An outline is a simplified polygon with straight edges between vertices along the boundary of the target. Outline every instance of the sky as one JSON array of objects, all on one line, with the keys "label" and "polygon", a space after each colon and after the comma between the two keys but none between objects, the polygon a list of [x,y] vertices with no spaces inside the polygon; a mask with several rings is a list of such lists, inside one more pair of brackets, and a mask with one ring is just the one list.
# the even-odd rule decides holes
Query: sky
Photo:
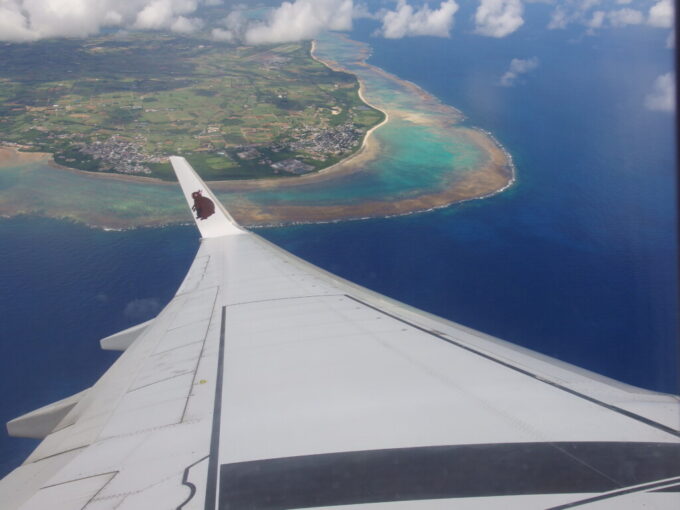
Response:
[{"label": "sky", "polygon": [[[303,0],[263,2],[258,19],[252,16],[253,3],[238,3],[227,0],[0,0],[0,42],[29,42],[47,38],[64,37],[86,38],[116,28],[127,31],[146,30],[167,30],[179,33],[206,32],[213,40],[252,45],[279,43],[312,39],[324,30],[349,31],[355,19],[370,18],[379,22],[373,36],[394,39],[414,37],[433,37],[450,38],[457,30],[499,40],[511,36],[526,27],[526,12],[545,3],[552,11],[546,30],[562,30],[576,26],[582,29],[584,36],[595,37],[609,30],[619,30],[634,24],[668,32],[666,47],[674,47],[674,5],[672,0],[449,0],[430,2],[414,0]],[[644,98],[645,106],[651,110],[671,113],[675,111],[675,74],[672,68],[659,75]],[[498,85],[509,87],[520,83],[540,67],[540,62],[535,56],[519,56],[510,61]],[[215,20],[206,8],[219,5],[226,7],[228,14]],[[472,14],[460,15],[462,4],[473,4]]]}]

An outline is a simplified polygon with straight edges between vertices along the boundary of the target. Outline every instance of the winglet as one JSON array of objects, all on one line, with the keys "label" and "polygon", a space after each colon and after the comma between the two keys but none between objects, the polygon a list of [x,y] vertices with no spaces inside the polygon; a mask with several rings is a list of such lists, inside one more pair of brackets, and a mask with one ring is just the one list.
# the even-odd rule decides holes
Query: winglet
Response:
[{"label": "winglet", "polygon": [[210,238],[245,233],[218,200],[191,166],[184,157],[172,156],[170,161],[177,176],[186,200],[194,214],[194,218],[202,238]]}]

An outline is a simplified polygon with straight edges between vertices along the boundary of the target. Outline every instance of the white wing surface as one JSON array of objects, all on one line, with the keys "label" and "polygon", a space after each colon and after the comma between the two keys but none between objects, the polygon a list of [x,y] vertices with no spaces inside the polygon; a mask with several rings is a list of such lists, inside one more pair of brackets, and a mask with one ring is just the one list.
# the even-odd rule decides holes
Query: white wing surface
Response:
[{"label": "white wing surface", "polygon": [[182,157],[171,159],[203,237],[196,258],[175,297],[154,320],[101,341],[105,348],[126,349],[117,362],[89,390],[10,422],[12,434],[45,437],[29,458],[0,483],[2,509],[44,510],[213,509],[274,509],[327,507],[428,509],[632,508],[680,508],[680,405],[677,397],[632,388],[414,309],[343,280],[305,262],[238,226]]}]

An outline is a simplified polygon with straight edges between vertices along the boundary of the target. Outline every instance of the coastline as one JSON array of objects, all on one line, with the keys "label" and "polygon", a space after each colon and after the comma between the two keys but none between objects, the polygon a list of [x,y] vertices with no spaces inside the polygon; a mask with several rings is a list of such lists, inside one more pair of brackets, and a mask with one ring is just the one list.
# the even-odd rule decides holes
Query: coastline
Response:
[{"label": "coastline", "polygon": [[341,176],[346,176],[361,171],[366,163],[376,158],[380,151],[380,145],[374,135],[375,131],[389,122],[391,116],[390,111],[376,106],[367,100],[364,93],[365,83],[359,77],[345,69],[323,60],[315,54],[316,40],[311,40],[310,55],[314,60],[335,71],[346,72],[355,76],[359,84],[358,95],[365,104],[383,113],[384,117],[383,121],[369,129],[365,134],[360,148],[345,158],[330,166],[315,172],[287,179],[253,179],[208,181],[213,189],[219,191],[250,191],[270,189],[280,189],[300,186],[302,184],[306,184],[326,182]]},{"label": "coastline", "polygon": [[390,112],[373,104],[366,99],[365,94],[365,82],[358,76],[339,66],[335,67],[333,63],[325,61],[315,54],[317,43],[316,39],[311,41],[310,54],[311,58],[332,70],[337,71],[346,72],[355,76],[359,84],[358,95],[362,102],[370,107],[383,113],[384,117],[383,121],[369,129],[364,136],[361,148],[356,152],[345,159],[327,168],[321,170],[319,173],[327,172],[335,167],[349,162],[350,159],[358,156],[363,151],[365,151],[369,143],[371,143],[371,138],[374,132],[379,128],[387,124],[390,119]]},{"label": "coastline", "polygon": [[[366,62],[369,54],[367,46],[343,36],[346,41],[356,45],[357,53],[350,65],[357,65],[371,74],[360,75],[333,60],[325,61],[317,55],[317,41],[311,42],[310,57],[328,68],[354,75],[359,83],[358,95],[366,105],[382,112],[385,119],[365,132],[361,147],[344,159],[322,170],[294,178],[209,181],[210,187],[217,193],[232,193],[225,199],[234,218],[245,226],[261,226],[353,220],[374,217],[392,217],[423,212],[470,200],[487,198],[502,192],[516,182],[516,171],[510,154],[491,134],[478,128],[459,125],[464,116],[458,109],[444,103],[414,83],[404,80]],[[17,147],[0,148],[6,155],[0,158],[0,167],[40,162],[74,176],[69,179],[54,177],[55,186],[37,191],[35,186],[5,200],[0,195],[0,214],[6,216],[34,211],[43,215],[72,219],[99,228],[118,229],[175,224],[181,221],[173,203],[172,191],[177,182],[124,174],[90,172],[67,167],[54,162],[50,154],[20,152]],[[352,175],[384,168],[380,158],[385,150],[375,132],[389,122],[405,123],[466,140],[479,151],[481,160],[473,166],[459,170],[453,164],[448,171],[442,173],[440,184],[419,188],[416,180],[413,186],[395,190],[391,194],[375,193],[356,203],[319,202],[312,205],[283,201],[258,200],[257,193],[290,189],[294,193],[314,192],[312,185],[325,184],[331,191],[335,180]],[[79,208],[69,209],[58,196],[62,180],[67,187],[65,191],[86,187],[90,189],[90,197],[96,197],[98,186],[92,179],[98,179],[112,186],[137,185],[134,190],[124,187],[107,194],[107,200],[98,202],[96,211],[80,201],[72,201]],[[401,95],[379,107],[371,103],[366,96],[367,82],[377,75],[376,87],[383,79]],[[166,201],[146,200],[161,191]],[[131,210],[144,208],[145,214],[131,214]],[[91,181],[72,181],[82,177]],[[385,178],[391,178],[391,172],[387,171]]]},{"label": "coastline", "polygon": [[[227,191],[243,191],[289,187],[295,186],[302,183],[327,180],[329,174],[335,176],[351,174],[361,169],[360,165],[376,157],[379,151],[379,145],[372,136],[375,130],[389,122],[389,113],[366,100],[364,92],[365,84],[355,75],[359,84],[358,95],[366,105],[381,112],[385,117],[380,123],[370,128],[365,134],[360,148],[340,161],[316,172],[286,179],[267,178],[263,179],[242,179],[207,181],[218,190]],[[175,185],[175,181],[166,181],[158,178],[108,172],[94,172],[77,169],[56,163],[50,153],[24,153],[15,148],[0,145],[0,150],[13,150],[12,155],[3,158],[0,154],[0,167],[39,161],[45,161],[50,167],[88,177],[129,182],[146,183],[161,185]],[[339,70],[315,55],[316,40],[311,40],[310,58],[333,70]],[[22,154],[40,154],[35,158],[22,158]],[[344,72],[350,71],[340,69]]]},{"label": "coastline", "polygon": [[176,182],[168,181],[164,181],[156,178],[103,172],[91,172],[68,167],[55,162],[51,153],[37,152],[25,152],[14,146],[0,145],[0,169],[6,167],[19,166],[34,163],[44,163],[51,168],[90,178],[139,183],[148,183],[156,185],[174,185]]},{"label": "coastline", "polygon": [[292,205],[261,207],[239,207],[234,209],[232,214],[236,220],[245,225],[252,227],[280,226],[290,224],[319,223],[367,219],[378,217],[394,217],[422,213],[473,200],[486,199],[504,191],[513,185],[516,180],[513,162],[505,165],[507,151],[493,139],[488,138],[485,132],[478,129],[468,128],[460,128],[466,130],[465,135],[473,139],[482,140],[491,153],[489,160],[479,168],[467,174],[455,182],[455,186],[450,186],[438,192],[388,201],[374,200],[351,206],[346,205],[334,206],[308,206]]}]

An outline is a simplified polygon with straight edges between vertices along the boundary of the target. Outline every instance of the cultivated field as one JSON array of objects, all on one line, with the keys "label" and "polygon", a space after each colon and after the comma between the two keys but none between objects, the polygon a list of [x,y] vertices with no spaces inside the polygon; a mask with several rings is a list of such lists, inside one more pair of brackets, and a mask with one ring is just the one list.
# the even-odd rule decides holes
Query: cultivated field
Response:
[{"label": "cultivated field", "polygon": [[236,179],[294,175],[327,167],[357,150],[367,130],[382,120],[382,113],[365,105],[359,98],[356,77],[329,69],[309,57],[309,43],[256,47],[243,47],[201,38],[148,33],[80,40],[43,41],[27,44],[0,44],[0,141],[26,145],[28,150],[51,152],[58,163],[85,170],[108,171],[173,179],[166,156],[182,154],[208,179]]}]

